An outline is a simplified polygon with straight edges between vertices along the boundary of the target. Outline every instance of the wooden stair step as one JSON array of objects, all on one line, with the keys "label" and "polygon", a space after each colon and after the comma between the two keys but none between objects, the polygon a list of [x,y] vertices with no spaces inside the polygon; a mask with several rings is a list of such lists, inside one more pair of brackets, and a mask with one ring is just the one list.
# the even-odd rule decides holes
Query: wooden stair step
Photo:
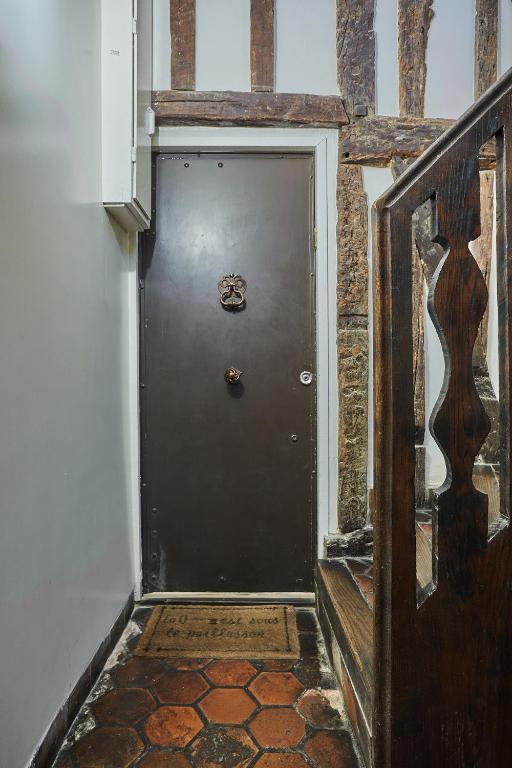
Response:
[{"label": "wooden stair step", "polygon": [[[373,612],[363,596],[344,560],[322,560],[318,562],[317,575],[317,584],[320,620],[333,657],[334,667],[338,667],[332,645],[335,642],[355,696],[354,705],[360,708],[361,712],[356,714],[350,712],[350,702],[347,702],[347,708],[359,737],[364,752],[368,752],[371,739],[371,725],[373,678]],[[354,723],[353,714],[358,722]]]}]

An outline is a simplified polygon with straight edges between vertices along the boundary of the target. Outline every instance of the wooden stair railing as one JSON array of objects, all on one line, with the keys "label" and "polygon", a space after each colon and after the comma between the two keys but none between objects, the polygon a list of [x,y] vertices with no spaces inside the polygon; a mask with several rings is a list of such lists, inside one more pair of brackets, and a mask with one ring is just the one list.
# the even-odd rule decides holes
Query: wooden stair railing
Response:
[{"label": "wooden stair railing", "polygon": [[[374,209],[374,327],[375,479],[374,558],[343,558],[320,561],[317,572],[318,614],[359,745],[367,765],[375,768],[507,768],[512,764],[512,569],[510,395],[512,383],[512,69],[411,166],[377,202]],[[429,275],[429,311],[444,350],[445,380],[431,419],[431,431],[446,457],[447,479],[433,494],[432,510],[418,509],[417,481],[424,469],[416,461],[417,423],[414,382],[415,345],[413,322],[419,288],[414,283],[413,229],[416,213],[429,200],[433,215]],[[469,246],[480,234],[480,155],[489,156],[489,141],[495,142],[496,216],[495,232],[499,351],[499,403],[491,406],[499,409],[499,438],[498,463],[484,463],[481,450],[491,426],[481,399],[481,350],[474,355],[475,342],[488,300],[486,283]]]},{"label": "wooden stair railing", "polygon": [[[375,449],[374,638],[372,746],[374,768],[504,768],[512,764],[512,574],[510,391],[512,382],[512,69],[419,158],[374,205],[374,271]],[[413,382],[412,259],[412,216],[430,198],[435,213],[433,239],[444,251],[429,288],[429,311],[441,341],[445,360],[445,380],[431,419],[431,432],[444,453],[448,477],[435,494],[432,525],[432,582],[418,600],[415,492],[415,427]],[[498,521],[489,526],[488,496],[475,487],[473,475],[475,460],[491,426],[475,385],[472,352],[488,300],[486,282],[468,245],[480,234],[479,152],[491,139],[496,141],[496,265],[498,302],[500,443]]]}]

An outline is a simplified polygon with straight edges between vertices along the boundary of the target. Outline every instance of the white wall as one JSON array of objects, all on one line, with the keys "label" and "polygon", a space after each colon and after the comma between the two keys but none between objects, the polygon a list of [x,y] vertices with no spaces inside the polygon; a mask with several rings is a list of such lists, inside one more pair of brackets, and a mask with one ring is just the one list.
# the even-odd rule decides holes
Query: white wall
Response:
[{"label": "white wall", "polygon": [[[427,47],[427,72],[425,92],[425,113],[427,117],[456,118],[473,102],[475,0],[434,0],[432,8],[434,15],[429,31]],[[397,0],[376,0],[374,22],[376,45],[376,110],[378,114],[399,115],[398,74],[398,19]],[[512,49],[512,22],[503,47]],[[507,55],[512,65],[512,50]],[[500,0],[507,3],[512,7],[510,0]],[[502,16],[510,11],[506,8]]]},{"label": "white wall", "polygon": [[[325,94],[338,94],[336,54],[336,0],[276,0],[275,31],[275,64],[276,90],[283,92],[299,92]],[[196,0],[196,90],[250,90],[250,0]],[[154,87],[158,90],[170,89],[170,67],[169,0],[154,0]]]},{"label": "white wall", "polygon": [[498,57],[498,74],[501,75],[512,66],[512,0],[499,0],[499,15],[500,31]]},{"label": "white wall", "polygon": [[196,0],[196,90],[223,90],[246,91],[250,90],[250,0]]},{"label": "white wall", "polygon": [[376,0],[375,7],[374,27],[375,31],[376,65],[376,113],[384,115],[399,116],[398,65],[398,0]]},{"label": "white wall", "polygon": [[276,91],[324,94],[337,94],[339,90],[337,79],[336,38],[336,0],[276,0],[275,14],[276,36],[275,58],[276,68]]},{"label": "white wall", "polygon": [[0,345],[2,361],[0,380],[0,477],[1,498],[0,575],[1,648],[0,667],[0,766],[23,768],[60,707],[118,615],[135,583],[130,501],[130,426],[128,416],[128,322],[127,283],[134,267],[127,237],[110,221],[100,205],[100,0],[0,0],[1,23],[0,114],[0,226],[2,234],[2,270],[0,284]]},{"label": "white wall", "polygon": [[155,90],[168,90],[171,88],[170,65],[171,50],[170,29],[170,5],[169,0],[153,0],[153,86]]},{"label": "white wall", "polygon": [[474,102],[474,50],[475,0],[434,0],[432,8],[434,13],[428,37],[427,52],[427,74],[425,92],[425,113],[426,117],[445,118],[457,118]]}]

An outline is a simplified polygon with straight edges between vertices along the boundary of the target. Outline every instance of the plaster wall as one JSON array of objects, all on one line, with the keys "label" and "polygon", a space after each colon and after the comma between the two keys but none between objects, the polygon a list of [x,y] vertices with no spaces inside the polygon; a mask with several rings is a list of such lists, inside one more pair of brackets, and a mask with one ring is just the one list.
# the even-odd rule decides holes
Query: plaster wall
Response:
[{"label": "plaster wall", "polygon": [[498,73],[500,76],[508,69],[512,66],[512,0],[499,0],[499,22],[500,28],[498,54]]},{"label": "plaster wall", "polygon": [[320,3],[309,0],[276,0],[276,91],[325,94],[339,94],[337,79],[336,36],[336,0],[324,0]]},{"label": "plaster wall", "polygon": [[0,113],[0,223],[2,234],[2,278],[0,282],[0,347],[2,351],[2,374],[0,378],[0,472],[2,532],[0,539],[0,649],[0,766],[26,767],[45,732],[124,606],[135,584],[131,462],[128,283],[134,270],[134,252],[128,237],[108,217],[101,206],[100,1],[72,2],[57,0],[0,0],[1,24]]},{"label": "plaster wall", "polygon": [[425,116],[436,118],[457,118],[474,102],[474,45],[475,23],[475,0],[434,0],[432,7],[434,14],[429,31],[426,60],[427,70],[425,93]]},{"label": "plaster wall", "polygon": [[224,90],[245,91],[250,90],[250,63],[249,34],[243,34],[242,30],[250,30],[250,0],[196,0],[196,90]]},{"label": "plaster wall", "polygon": [[398,74],[398,0],[376,0],[374,21],[376,57],[376,114],[395,116],[399,115]]}]

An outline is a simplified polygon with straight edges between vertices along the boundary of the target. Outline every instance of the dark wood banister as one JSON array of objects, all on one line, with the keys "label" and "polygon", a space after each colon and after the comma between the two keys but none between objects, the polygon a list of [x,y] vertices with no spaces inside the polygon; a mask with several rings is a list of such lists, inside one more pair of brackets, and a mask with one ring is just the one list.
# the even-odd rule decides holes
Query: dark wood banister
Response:
[{"label": "dark wood banister", "polygon": [[[512,76],[511,69],[392,184],[375,205],[373,218],[375,253],[374,278],[375,451],[376,512],[375,517],[375,634],[373,739],[375,768],[506,768],[512,761],[512,527],[508,525],[511,503],[510,461],[511,437],[510,421],[512,301]],[[420,605],[416,593],[414,408],[412,378],[412,213],[429,198],[435,202],[437,241],[446,252],[435,273],[430,290],[429,309],[443,344],[447,371],[431,428],[447,459],[448,478],[437,494],[433,547],[433,589]],[[472,479],[474,459],[489,430],[489,422],[477,393],[472,368],[473,345],[487,302],[486,283],[467,245],[480,234],[479,155],[482,145],[497,136],[497,247],[500,355],[501,469],[501,509],[505,522],[495,537],[487,537],[487,497],[475,489]]]},{"label": "dark wood banister", "polygon": [[374,206],[379,211],[392,204],[407,187],[418,179],[433,164],[439,159],[440,155],[449,150],[452,144],[476,123],[512,89],[512,67],[503,74],[501,78],[476,101],[443,133],[415,160],[411,163],[395,182],[375,201]]}]

